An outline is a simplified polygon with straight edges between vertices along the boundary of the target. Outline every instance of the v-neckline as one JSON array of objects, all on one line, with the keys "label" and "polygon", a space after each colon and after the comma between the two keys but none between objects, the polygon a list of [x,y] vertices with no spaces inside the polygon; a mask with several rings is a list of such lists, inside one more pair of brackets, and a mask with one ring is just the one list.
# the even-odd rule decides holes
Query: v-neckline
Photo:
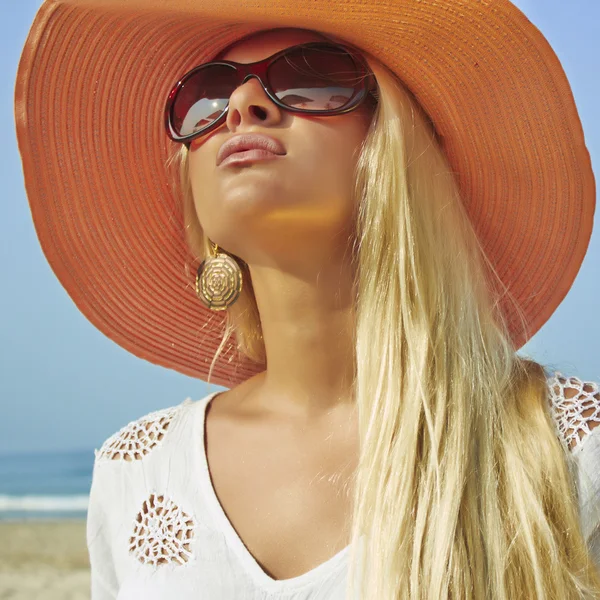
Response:
[{"label": "v-neckline", "polygon": [[269,591],[279,591],[295,589],[314,583],[334,572],[344,564],[344,560],[350,549],[349,545],[327,560],[308,571],[298,576],[285,579],[274,579],[266,573],[248,549],[236,531],[226,514],[218,498],[211,479],[205,445],[207,408],[211,401],[221,392],[217,391],[210,394],[198,402],[197,410],[201,413],[194,416],[194,433],[193,438],[196,449],[194,456],[197,461],[196,470],[199,474],[201,487],[204,493],[205,500],[217,526],[249,575],[262,587]]}]

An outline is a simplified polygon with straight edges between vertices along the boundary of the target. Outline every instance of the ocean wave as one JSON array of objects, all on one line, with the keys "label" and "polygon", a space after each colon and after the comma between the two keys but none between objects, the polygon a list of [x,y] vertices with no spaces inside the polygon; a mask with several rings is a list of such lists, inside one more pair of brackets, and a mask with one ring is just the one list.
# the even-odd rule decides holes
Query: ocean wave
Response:
[{"label": "ocean wave", "polygon": [[71,495],[61,496],[39,495],[28,495],[18,496],[0,495],[0,512],[19,511],[52,512],[75,511],[87,511],[89,502],[89,495]]}]

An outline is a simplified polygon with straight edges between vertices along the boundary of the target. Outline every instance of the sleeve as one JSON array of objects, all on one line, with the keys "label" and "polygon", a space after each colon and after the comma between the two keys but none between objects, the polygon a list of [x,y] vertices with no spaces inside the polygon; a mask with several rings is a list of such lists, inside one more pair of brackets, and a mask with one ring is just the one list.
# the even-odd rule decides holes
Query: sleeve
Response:
[{"label": "sleeve", "polygon": [[580,491],[580,502],[582,529],[588,545],[596,563],[600,567],[600,429],[596,429],[591,435],[576,457],[578,483]]},{"label": "sleeve", "polygon": [[594,382],[583,381],[574,376],[566,377],[557,371],[548,379],[552,412],[560,438],[570,453],[570,461],[573,466],[579,500],[582,531],[595,562],[600,566],[600,386]]},{"label": "sleeve", "polygon": [[91,600],[115,600],[118,592],[118,585],[111,545],[111,526],[110,511],[115,502],[111,504],[111,500],[114,496],[111,489],[114,478],[110,476],[115,464],[107,464],[99,459],[97,450],[95,454],[92,482],[90,490],[86,529],[86,536],[91,572]]},{"label": "sleeve", "polygon": [[122,580],[128,568],[123,548],[123,517],[131,511],[130,497],[136,495],[140,485],[146,487],[146,456],[164,443],[173,419],[184,407],[192,405],[191,399],[187,398],[181,404],[154,411],[130,422],[105,440],[99,450],[95,450],[95,456],[89,501],[86,531],[88,552],[91,569],[91,600],[116,600]]}]

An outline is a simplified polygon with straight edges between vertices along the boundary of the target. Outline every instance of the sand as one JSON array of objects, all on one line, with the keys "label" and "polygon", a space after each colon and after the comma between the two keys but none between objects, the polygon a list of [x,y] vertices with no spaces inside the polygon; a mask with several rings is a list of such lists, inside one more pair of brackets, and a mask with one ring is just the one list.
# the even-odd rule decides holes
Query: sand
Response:
[{"label": "sand", "polygon": [[0,522],[0,600],[90,600],[90,574],[85,535],[85,520]]}]

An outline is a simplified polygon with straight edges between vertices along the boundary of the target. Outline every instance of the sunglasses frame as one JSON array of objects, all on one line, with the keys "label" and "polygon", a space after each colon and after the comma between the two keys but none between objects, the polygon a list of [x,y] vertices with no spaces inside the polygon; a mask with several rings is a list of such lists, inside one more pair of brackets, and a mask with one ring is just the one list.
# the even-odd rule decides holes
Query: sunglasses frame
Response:
[{"label": "sunglasses frame", "polygon": [[[207,134],[222,124],[227,117],[229,106],[229,98],[225,108],[220,116],[204,128],[185,136],[180,136],[176,134],[172,126],[172,113],[175,100],[179,91],[186,81],[201,70],[214,65],[219,66],[229,66],[235,69],[237,84],[234,90],[252,77],[256,78],[271,101],[281,108],[290,112],[319,116],[344,114],[357,109],[371,93],[376,102],[378,98],[376,79],[366,62],[358,50],[348,45],[329,42],[309,42],[288,47],[264,59],[251,63],[241,63],[225,60],[217,60],[204,63],[195,67],[182,76],[169,93],[164,110],[164,122],[167,134],[173,141],[185,144],[188,148],[192,140]],[[311,49],[319,47],[345,51],[355,63],[357,72],[361,77],[359,82],[355,88],[355,94],[347,104],[339,108],[319,110],[314,110],[290,107],[279,100],[270,88],[267,78],[267,73],[271,64],[286,54],[296,51],[301,48]]]}]

